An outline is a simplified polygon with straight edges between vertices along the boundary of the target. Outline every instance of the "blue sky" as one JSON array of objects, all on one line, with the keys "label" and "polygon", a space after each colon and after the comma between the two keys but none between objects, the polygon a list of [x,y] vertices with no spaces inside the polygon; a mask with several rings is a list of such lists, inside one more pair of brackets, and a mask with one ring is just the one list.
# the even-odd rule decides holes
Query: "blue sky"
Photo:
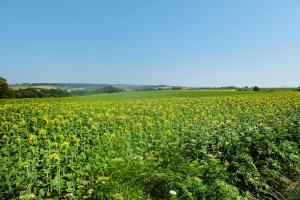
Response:
[{"label": "blue sky", "polygon": [[0,76],[6,77],[10,83],[35,82],[76,82],[130,84],[161,84],[191,86],[224,86],[233,85],[237,86],[256,85],[263,87],[272,86],[300,86],[300,0],[293,0],[185,0],[102,0],[0,0]]}]

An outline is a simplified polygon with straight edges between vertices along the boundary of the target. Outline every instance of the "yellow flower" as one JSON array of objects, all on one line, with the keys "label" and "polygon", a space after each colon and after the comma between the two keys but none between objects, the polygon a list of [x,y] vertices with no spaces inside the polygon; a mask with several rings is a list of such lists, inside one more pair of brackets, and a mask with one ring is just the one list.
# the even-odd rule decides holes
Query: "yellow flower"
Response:
[{"label": "yellow flower", "polygon": [[49,122],[49,120],[47,116],[44,116],[42,119],[45,125],[47,125]]},{"label": "yellow flower", "polygon": [[65,141],[61,144],[62,149],[63,148],[68,148],[69,146],[69,142]]},{"label": "yellow flower", "polygon": [[41,128],[39,131],[39,135],[41,136],[45,136],[47,132],[45,129]]},{"label": "yellow flower", "polygon": [[23,127],[26,125],[26,122],[23,118],[20,122],[20,126]]},{"label": "yellow flower", "polygon": [[36,138],[36,136],[32,134],[30,134],[27,139],[29,144],[32,144],[33,143],[35,138]]},{"label": "yellow flower", "polygon": [[51,154],[50,153],[49,159],[51,160],[55,160],[59,158],[59,154],[55,152]]}]

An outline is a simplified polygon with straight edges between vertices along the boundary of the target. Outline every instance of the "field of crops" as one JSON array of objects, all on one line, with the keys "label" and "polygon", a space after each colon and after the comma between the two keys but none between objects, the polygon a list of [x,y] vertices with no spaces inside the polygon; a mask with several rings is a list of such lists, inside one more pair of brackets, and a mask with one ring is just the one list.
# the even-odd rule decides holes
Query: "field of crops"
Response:
[{"label": "field of crops", "polygon": [[0,108],[0,199],[157,199],[298,199],[300,192],[300,92],[228,92],[208,91],[204,92],[190,91],[163,91],[154,93],[117,94],[51,99],[1,100]]}]

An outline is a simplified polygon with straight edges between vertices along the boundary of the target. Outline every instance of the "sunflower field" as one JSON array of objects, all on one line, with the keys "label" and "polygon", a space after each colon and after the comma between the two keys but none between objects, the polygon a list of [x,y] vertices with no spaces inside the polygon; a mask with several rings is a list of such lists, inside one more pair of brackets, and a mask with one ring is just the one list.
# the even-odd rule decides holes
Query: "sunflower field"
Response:
[{"label": "sunflower field", "polygon": [[241,91],[235,95],[225,96],[183,97],[151,99],[135,99],[120,101],[109,101],[97,100],[95,96],[91,99],[74,97],[53,99],[7,100],[0,103],[0,199],[137,199],[299,199],[300,193],[300,92],[287,92],[255,93],[244,95]]}]

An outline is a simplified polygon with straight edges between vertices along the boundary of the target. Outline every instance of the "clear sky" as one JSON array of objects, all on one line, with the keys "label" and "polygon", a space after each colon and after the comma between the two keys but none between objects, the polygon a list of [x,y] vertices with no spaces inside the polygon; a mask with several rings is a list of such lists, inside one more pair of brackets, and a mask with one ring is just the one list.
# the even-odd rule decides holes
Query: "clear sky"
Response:
[{"label": "clear sky", "polygon": [[273,86],[300,86],[300,0],[104,0],[0,0],[0,76],[4,76],[11,83],[34,82],[72,82],[140,84],[161,84],[191,86],[250,86],[257,85],[262,87]]}]

